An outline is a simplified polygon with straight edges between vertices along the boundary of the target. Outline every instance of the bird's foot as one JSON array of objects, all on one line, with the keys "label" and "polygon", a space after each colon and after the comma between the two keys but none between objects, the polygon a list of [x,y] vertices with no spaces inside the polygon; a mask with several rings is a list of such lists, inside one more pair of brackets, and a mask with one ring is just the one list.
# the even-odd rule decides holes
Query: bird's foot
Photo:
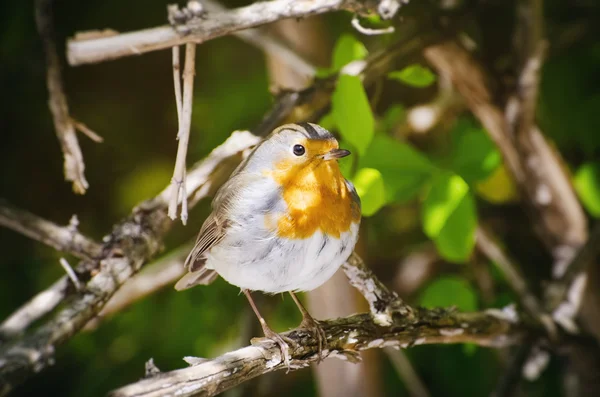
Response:
[{"label": "bird's foot", "polygon": [[323,360],[322,354],[323,348],[327,341],[327,337],[325,332],[320,323],[309,315],[305,315],[299,327],[300,328],[305,329],[312,332],[317,341],[318,345],[318,364]]},{"label": "bird's foot", "polygon": [[290,352],[290,345],[295,347],[296,343],[292,340],[277,333],[272,330],[265,324],[265,326],[263,326],[263,330],[265,337],[271,340],[277,344],[280,348],[281,356],[285,366],[287,367],[287,373],[290,369],[290,361],[291,357]]}]

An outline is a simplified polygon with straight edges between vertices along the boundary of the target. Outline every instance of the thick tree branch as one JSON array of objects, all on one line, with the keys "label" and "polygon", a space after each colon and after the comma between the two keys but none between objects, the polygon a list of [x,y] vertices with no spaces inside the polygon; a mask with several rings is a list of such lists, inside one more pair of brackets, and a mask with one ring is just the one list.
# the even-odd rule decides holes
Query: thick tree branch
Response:
[{"label": "thick tree branch", "polygon": [[[484,346],[503,347],[518,343],[524,335],[525,329],[523,324],[513,322],[484,313],[460,313],[442,309],[430,310],[419,309],[411,319],[399,313],[393,313],[393,322],[386,326],[378,325],[371,314],[360,314],[335,320],[321,321],[327,337],[324,354],[330,357],[356,361],[358,351],[389,346],[406,348],[414,345],[448,343],[473,343]],[[149,397],[169,395],[188,396],[213,396],[255,377],[277,370],[285,369],[278,346],[270,341],[262,339],[252,345],[190,367],[159,374],[155,376],[124,387],[111,393],[111,397]],[[293,330],[282,334],[297,343],[291,350],[292,369],[302,368],[317,360],[317,342],[312,335],[302,330]]]},{"label": "thick tree branch", "polygon": [[35,7],[35,16],[38,31],[43,43],[47,66],[47,85],[49,96],[49,107],[52,115],[57,136],[63,152],[65,180],[73,182],[73,192],[80,194],[84,194],[89,186],[84,174],[85,167],[81,150],[77,138],[75,128],[69,113],[66,97],[64,93],[60,62],[54,40],[54,28],[52,16],[52,0],[36,0]]},{"label": "thick tree branch", "polygon": [[[323,0],[317,1],[295,0],[274,0],[254,3],[248,6],[231,10],[210,12],[201,18],[194,18],[181,25],[173,27],[165,26],[122,34],[115,34],[111,33],[93,37],[88,34],[70,39],[67,44],[67,56],[70,64],[75,65],[105,61],[131,55],[138,55],[146,52],[164,49],[190,42],[200,43],[239,31],[259,26],[283,19],[292,18],[301,18],[339,10],[345,10],[355,12],[364,10],[368,2],[355,0]],[[385,14],[386,19],[392,17],[396,13],[389,15]],[[368,4],[376,7],[378,4]]]},{"label": "thick tree branch", "polygon": [[20,209],[5,202],[0,202],[0,225],[13,230],[26,236],[34,240],[41,242],[54,248],[59,251],[71,254],[81,259],[90,259],[98,257],[101,252],[101,246],[87,237],[78,232],[75,223],[65,227],[55,224],[26,211]]}]

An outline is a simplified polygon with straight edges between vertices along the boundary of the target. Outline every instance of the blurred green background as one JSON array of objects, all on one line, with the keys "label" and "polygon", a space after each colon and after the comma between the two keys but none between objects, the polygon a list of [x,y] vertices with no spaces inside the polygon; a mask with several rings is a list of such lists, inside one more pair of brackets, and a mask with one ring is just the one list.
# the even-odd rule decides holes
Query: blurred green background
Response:
[{"label": "blurred green background", "polygon": [[[349,78],[338,85],[331,111],[320,122],[341,135],[343,146],[352,148],[356,156],[341,166],[357,186],[365,207],[359,250],[383,281],[412,303],[428,306],[454,306],[467,311],[507,305],[515,299],[498,270],[483,257],[473,252],[473,231],[478,221],[492,225],[533,281],[548,277],[550,259],[535,238],[495,148],[479,124],[460,103],[447,108],[441,121],[425,133],[401,130],[414,106],[431,103],[439,94],[439,79],[421,59],[407,67],[396,70],[367,92]],[[62,158],[47,105],[44,56],[34,23],[32,1],[5,0],[0,3],[0,83],[1,91],[0,198],[63,225],[76,213],[83,233],[99,240],[138,203],[158,193],[170,182],[176,150],[176,116],[173,95],[170,51],[160,51],[93,65],[63,68],[71,114],[105,138],[99,145],[79,135],[90,188],[85,196],[75,196],[63,179]],[[182,356],[211,357],[248,343],[248,336],[261,333],[239,333],[256,323],[238,289],[218,280],[212,286],[179,293],[168,287],[101,322],[95,330],[82,332],[57,352],[56,364],[20,387],[13,395],[98,396],[143,376],[144,362],[151,357],[162,371],[183,366]],[[594,1],[553,2],[546,1],[547,29],[551,49],[543,70],[537,122],[564,158],[589,217],[600,217],[600,45],[598,27],[600,8]],[[198,47],[189,165],[203,157],[235,130],[255,128],[272,104],[272,68],[261,51],[233,37],[215,39]],[[506,363],[507,352],[469,346],[421,346],[405,351],[431,396],[488,396]],[[61,276],[60,253],[6,229],[0,229],[0,318],[5,318],[18,306]],[[61,57],[66,39],[79,31],[109,27],[122,32],[165,24],[166,2],[155,0],[86,2],[66,0],[55,3],[54,14]],[[510,46],[515,3],[500,1],[459,3],[475,11],[469,31],[480,46],[477,54],[500,80],[515,72]],[[363,37],[351,29],[349,13],[338,13],[314,19],[318,31],[309,38],[318,49],[308,56],[324,72],[384,47],[392,37]],[[228,395],[280,395],[282,390],[291,396],[317,395],[314,373],[305,369],[232,391]],[[403,381],[384,352],[376,350],[368,359],[378,370],[369,372],[378,395],[409,396]],[[259,300],[275,330],[294,327],[301,319],[289,298],[272,297]],[[561,360],[554,359],[538,381],[523,384],[528,396],[560,396]],[[165,253],[194,237],[210,208],[207,199],[192,211],[188,227],[177,225],[167,237]],[[418,265],[416,280],[405,281],[406,264]],[[406,260],[414,253],[427,253],[432,259],[424,263]],[[241,6],[249,2],[227,1],[227,7]]]}]

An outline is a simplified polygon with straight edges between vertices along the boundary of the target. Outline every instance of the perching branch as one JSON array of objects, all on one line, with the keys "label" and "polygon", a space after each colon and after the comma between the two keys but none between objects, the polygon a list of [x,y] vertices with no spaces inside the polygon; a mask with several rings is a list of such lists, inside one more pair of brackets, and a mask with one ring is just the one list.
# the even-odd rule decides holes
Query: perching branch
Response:
[{"label": "perching branch", "polygon": [[[443,309],[428,310],[411,308],[385,287],[365,265],[361,258],[354,253],[343,266],[350,283],[358,289],[368,301],[371,308],[371,314],[360,314],[335,320],[319,321],[327,335],[323,353],[326,357],[334,357],[355,362],[359,360],[358,352],[366,349],[386,347],[405,348],[415,345],[438,343],[473,343],[485,346],[501,347],[511,345],[519,341],[527,332],[536,333],[541,331],[514,317],[497,310],[484,313],[459,313],[453,310]],[[168,395],[191,396],[213,396],[260,375],[286,368],[277,345],[271,341],[261,338],[249,346],[213,359],[185,359],[189,363],[197,363],[187,368],[158,374],[112,392],[110,397],[146,397]],[[292,370],[302,368],[317,360],[318,341],[310,334],[300,328],[282,334],[294,342],[290,353]]]},{"label": "perching branch", "polygon": [[84,174],[85,167],[82,153],[77,138],[75,128],[69,113],[67,101],[64,92],[60,63],[54,39],[55,35],[52,14],[52,0],[35,0],[35,17],[38,31],[43,43],[47,66],[47,85],[49,97],[49,107],[52,115],[57,136],[61,146],[64,158],[64,169],[65,179],[73,183],[73,191],[78,194],[84,194],[89,186]]},{"label": "perching branch", "polygon": [[[202,18],[194,18],[177,27],[164,26],[127,33],[120,34],[111,32],[90,37],[90,34],[77,35],[67,43],[67,57],[71,65],[100,62],[172,47],[186,43],[201,43],[219,37],[284,19],[291,18],[301,18],[341,10],[356,12],[364,12],[368,6],[382,2],[372,2],[353,0],[330,0],[310,1],[288,0],[274,0],[254,3],[250,5],[232,10],[209,12]],[[391,19],[399,8],[383,10],[380,14],[384,19]],[[392,1],[400,4],[399,0]],[[372,9],[377,12],[382,10]]]}]

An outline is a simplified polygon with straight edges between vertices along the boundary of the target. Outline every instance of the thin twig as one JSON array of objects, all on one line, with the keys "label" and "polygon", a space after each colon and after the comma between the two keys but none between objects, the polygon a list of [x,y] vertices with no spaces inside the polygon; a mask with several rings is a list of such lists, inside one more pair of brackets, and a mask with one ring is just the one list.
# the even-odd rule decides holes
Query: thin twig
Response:
[{"label": "thin twig", "polygon": [[[513,345],[522,338],[524,330],[522,325],[481,313],[459,313],[442,309],[417,311],[412,319],[398,313],[393,316],[394,322],[387,326],[378,325],[371,314],[360,314],[334,320],[320,321],[327,336],[323,352],[326,357],[357,361],[357,352],[368,349],[395,346],[406,348],[414,345],[448,343],[473,343],[485,346],[501,347]],[[145,379],[111,392],[110,397],[155,397],[167,395],[190,396],[194,395],[213,396],[248,380],[261,375],[286,368],[281,358],[281,352],[277,345],[271,341],[262,338],[254,341],[253,345],[228,353],[215,359],[203,360],[197,365],[173,371],[162,373],[150,379]],[[312,333],[297,329],[282,334],[295,342],[291,351],[291,370],[300,369],[318,360],[318,343]]]},{"label": "thin twig", "polygon": [[100,245],[77,231],[76,229],[70,226],[59,226],[51,222],[26,211],[18,208],[5,202],[0,202],[0,225],[13,230],[35,240],[52,247],[59,251],[71,254],[81,259],[91,259],[99,256],[102,249]]},{"label": "thin twig", "polygon": [[[267,54],[274,55],[279,59],[286,63],[288,67],[294,70],[304,76],[314,76],[316,72],[317,67],[300,54],[293,48],[285,44],[272,33],[259,28],[247,29],[233,33],[233,35],[246,42],[262,50]],[[220,12],[228,10],[217,1],[209,0],[203,0],[202,4],[208,12]]]},{"label": "thin twig", "polygon": [[105,140],[103,138],[85,124],[84,123],[79,121],[72,117],[71,118],[71,122],[76,130],[80,131],[82,133],[88,137],[88,138],[97,143],[101,143]]},{"label": "thin twig", "polygon": [[70,117],[62,80],[60,62],[54,40],[55,35],[52,14],[52,0],[35,0],[35,16],[38,31],[43,43],[47,66],[47,85],[49,97],[49,107],[52,115],[57,136],[61,146],[64,158],[64,169],[65,179],[72,182],[73,191],[78,194],[84,194],[89,186],[84,174],[85,166],[82,153],[77,139],[76,132]]},{"label": "thin twig", "polygon": [[[377,2],[363,2],[355,0],[322,0],[317,2],[309,1],[284,0],[258,2],[240,8],[215,12],[209,12],[204,18],[194,18],[175,29],[171,26],[164,26],[121,34],[90,37],[86,35],[82,37],[77,35],[68,41],[67,46],[68,61],[72,65],[99,62],[143,53],[168,48],[190,42],[201,43],[225,35],[288,18],[299,18],[341,10],[356,11],[379,11],[375,9],[369,10],[365,7],[373,5],[377,8]],[[396,14],[397,9],[384,10],[390,17]]]},{"label": "thin twig", "polygon": [[178,132],[177,139],[179,139],[180,127],[182,123],[182,98],[181,83],[180,60],[180,50],[179,46],[174,46],[172,49],[172,57],[173,73],[174,89],[176,105],[177,114],[178,118]]},{"label": "thin twig", "polygon": [[171,195],[171,200],[169,204],[168,215],[173,220],[177,218],[177,205],[180,200],[182,204],[180,218],[184,226],[187,222],[188,214],[186,188],[186,159],[190,132],[191,124],[193,95],[195,68],[195,62],[196,44],[192,43],[187,43],[186,48],[185,63],[183,75],[183,100],[179,128],[177,136],[179,141],[175,166],[171,184],[172,188]]},{"label": "thin twig", "polygon": [[75,272],[71,266],[65,258],[61,258],[60,257],[59,262],[67,274],[67,275],[72,282],[75,286],[78,291],[82,291],[82,285],[77,276]]}]

